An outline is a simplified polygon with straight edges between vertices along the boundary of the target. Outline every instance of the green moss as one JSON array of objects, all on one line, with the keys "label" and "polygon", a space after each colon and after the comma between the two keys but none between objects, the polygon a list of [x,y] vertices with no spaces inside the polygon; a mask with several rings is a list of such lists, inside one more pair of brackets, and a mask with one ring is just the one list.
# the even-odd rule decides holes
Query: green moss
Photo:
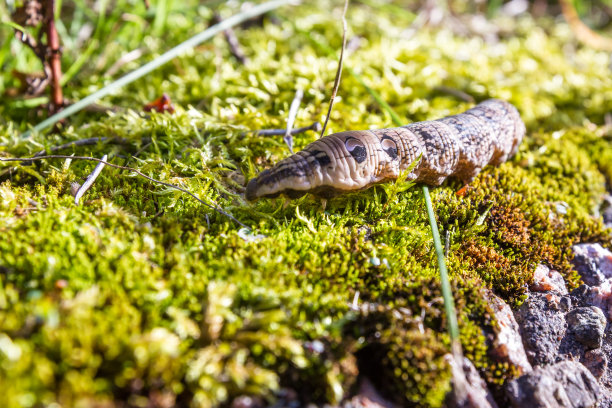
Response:
[{"label": "green moss", "polygon": [[[28,167],[2,163],[0,175],[0,387],[0,406],[24,407],[56,403],[66,406],[171,404],[199,406],[229,405],[238,396],[250,395],[272,403],[288,387],[306,402],[336,402],[356,388],[359,374],[372,377],[401,404],[440,407],[450,384],[450,373],[443,359],[450,347],[430,232],[421,192],[408,184],[381,186],[331,200],[324,211],[319,201],[308,196],[285,205],[282,199],[246,203],[242,196],[246,180],[289,154],[281,137],[258,137],[252,130],[283,127],[297,85],[306,91],[295,124],[300,126],[324,119],[337,61],[315,46],[307,34],[337,50],[340,45],[340,26],[325,6],[310,4],[278,11],[283,20],[236,30],[251,62],[245,67],[232,60],[222,35],[102,102],[130,109],[107,115],[83,112],[64,124],[60,132],[18,140],[19,130],[37,121],[43,111],[18,108],[6,97],[0,103],[0,156],[26,155],[86,137],[109,137],[120,143],[72,147],[61,153],[99,157],[108,153],[114,163],[134,166],[147,175],[184,187],[209,203],[216,203],[255,229],[253,234],[187,196],[116,169],[106,167],[79,207],[74,205],[69,187],[88,175],[96,163],[73,160],[42,161]],[[528,135],[515,159],[497,168],[486,168],[467,189],[453,181],[431,191],[442,235],[449,238],[448,262],[456,301],[463,350],[494,389],[519,371],[490,357],[490,337],[499,329],[484,293],[490,289],[514,306],[522,301],[536,265],[542,262],[560,271],[571,288],[580,282],[571,265],[571,246],[578,242],[600,242],[610,247],[610,233],[595,214],[612,176],[609,127],[603,125],[612,95],[607,54],[575,46],[567,25],[528,18],[495,21],[506,30],[498,43],[459,36],[445,29],[424,28],[407,37],[404,31],[414,18],[413,13],[391,13],[358,3],[349,8],[350,35],[360,35],[363,45],[344,60],[407,121],[432,119],[461,111],[471,106],[435,89],[441,85],[466,91],[479,100],[497,96],[516,104],[527,124]],[[135,26],[154,24],[155,13],[119,1],[95,35],[103,43],[95,63],[85,65],[65,90],[70,99],[80,98],[98,87],[114,56],[145,44],[147,58],[206,26],[211,9],[175,3],[164,20],[170,29],[162,42]],[[391,121],[359,82],[345,72],[327,132],[391,126]],[[177,108],[175,114],[140,113],[143,104],[166,92]],[[64,20],[70,33],[97,17],[87,11],[78,18]],[[2,71],[32,66],[32,59],[23,52]],[[311,132],[294,137],[297,150],[319,137]],[[64,64],[70,65],[79,51],[66,46]],[[7,74],[1,74],[0,89],[17,85]],[[118,20],[127,7],[140,23]],[[122,74],[135,67],[136,61],[121,68]]]},{"label": "green moss", "polygon": [[[423,322],[418,320],[418,316],[413,316],[409,308],[390,308],[382,305],[364,304],[355,320],[347,326],[348,335],[357,337],[362,346],[357,353],[360,371],[371,374],[372,381],[380,388],[392,396],[395,401],[403,406],[439,406],[450,388],[450,369],[443,359],[448,347],[440,340],[441,336],[431,329],[423,326]],[[383,375],[373,375],[378,372]]]}]

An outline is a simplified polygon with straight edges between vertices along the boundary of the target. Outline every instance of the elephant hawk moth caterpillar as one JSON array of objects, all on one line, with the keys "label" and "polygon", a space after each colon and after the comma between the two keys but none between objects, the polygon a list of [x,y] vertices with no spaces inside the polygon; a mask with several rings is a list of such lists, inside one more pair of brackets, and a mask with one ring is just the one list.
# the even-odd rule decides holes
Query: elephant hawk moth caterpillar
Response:
[{"label": "elephant hawk moth caterpillar", "polygon": [[293,199],[309,193],[325,198],[346,192],[365,189],[377,184],[397,178],[401,172],[414,165],[407,179],[435,186],[439,185],[448,177],[453,177],[468,183],[488,164],[499,165],[515,154],[525,133],[525,126],[516,108],[506,101],[489,99],[460,114],[431,121],[418,122],[395,128],[341,132],[326,136],[308,145],[301,151],[288,157],[249,181],[246,188],[246,198],[251,201],[261,197],[275,197],[283,193]]}]

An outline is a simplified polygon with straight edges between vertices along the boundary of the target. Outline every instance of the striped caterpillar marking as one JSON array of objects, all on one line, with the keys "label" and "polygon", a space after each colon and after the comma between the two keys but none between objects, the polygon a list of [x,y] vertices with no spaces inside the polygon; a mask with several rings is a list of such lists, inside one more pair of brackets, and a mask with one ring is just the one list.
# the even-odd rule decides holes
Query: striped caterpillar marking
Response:
[{"label": "striped caterpillar marking", "polygon": [[251,201],[261,197],[275,197],[282,193],[294,199],[309,192],[322,197],[329,197],[345,192],[368,188],[375,184],[398,178],[400,172],[419,160],[407,179],[431,185],[439,185],[450,175],[468,184],[487,164],[497,165],[505,161],[516,152],[525,132],[525,127],[515,107],[505,101],[490,99],[460,114],[432,121],[419,122],[396,128],[373,130],[341,132],[324,137],[310,144],[301,151],[281,161],[270,169],[262,172],[248,183],[246,190],[246,198]]}]

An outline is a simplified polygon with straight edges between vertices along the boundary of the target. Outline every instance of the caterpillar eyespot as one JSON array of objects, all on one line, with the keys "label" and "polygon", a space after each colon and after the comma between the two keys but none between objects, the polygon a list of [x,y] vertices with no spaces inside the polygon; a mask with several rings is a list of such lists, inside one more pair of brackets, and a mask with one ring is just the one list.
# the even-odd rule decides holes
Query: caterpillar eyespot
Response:
[{"label": "caterpillar eyespot", "polygon": [[348,137],[345,141],[345,146],[347,150],[359,164],[366,160],[367,155],[367,151],[364,143],[360,140],[353,137]]},{"label": "caterpillar eyespot", "polygon": [[384,150],[391,159],[396,159],[398,154],[397,143],[396,145],[395,141],[389,136],[386,135],[382,137],[381,142],[382,149]]},{"label": "caterpillar eyespot", "polygon": [[441,184],[447,177],[454,177],[468,184],[487,164],[498,165],[516,153],[525,133],[525,126],[514,106],[502,100],[490,99],[479,104],[463,113],[431,121],[413,123],[402,127],[387,129],[341,132],[324,137],[312,143],[301,151],[281,161],[270,169],[262,172],[248,183],[246,190],[246,198],[251,201],[261,197],[275,197],[282,193],[292,198],[310,193],[326,198],[345,192],[369,188],[375,184],[395,179],[400,173],[418,160],[407,179],[435,186]]}]

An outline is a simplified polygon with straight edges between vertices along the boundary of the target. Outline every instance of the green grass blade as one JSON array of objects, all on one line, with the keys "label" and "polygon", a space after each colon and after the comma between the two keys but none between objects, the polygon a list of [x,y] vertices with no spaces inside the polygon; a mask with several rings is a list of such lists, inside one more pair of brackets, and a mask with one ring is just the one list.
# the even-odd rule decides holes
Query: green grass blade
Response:
[{"label": "green grass blade", "polygon": [[234,26],[254,17],[288,4],[292,1],[290,0],[274,0],[258,5],[228,18],[213,26],[199,33],[156,58],[150,62],[131,72],[99,90],[37,124],[32,130],[24,132],[20,137],[21,140],[28,138],[33,130],[38,132],[81,110],[85,107],[108,95],[126,85],[140,78],[175,58],[187,50],[192,48],[209,39],[218,33]]},{"label": "green grass blade", "polygon": [[434,245],[437,257],[439,270],[441,279],[441,286],[445,310],[448,322],[448,330],[452,341],[455,342],[459,340],[459,332],[455,308],[447,269],[445,259],[438,228],[430,196],[428,186],[423,184],[422,188],[433,237]]}]

